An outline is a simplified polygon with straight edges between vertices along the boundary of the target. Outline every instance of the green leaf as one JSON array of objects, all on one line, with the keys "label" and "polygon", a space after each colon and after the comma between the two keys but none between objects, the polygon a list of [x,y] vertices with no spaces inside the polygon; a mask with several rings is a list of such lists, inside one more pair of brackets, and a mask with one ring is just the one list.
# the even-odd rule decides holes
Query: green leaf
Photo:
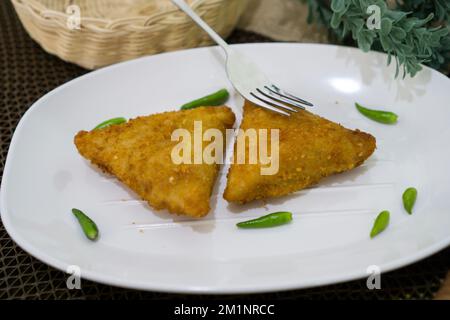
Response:
[{"label": "green leaf", "polygon": [[386,17],[391,19],[395,22],[397,22],[404,18],[409,14],[408,12],[404,12],[400,11],[388,10],[385,15]]},{"label": "green leaf", "polygon": [[363,19],[357,18],[348,23],[351,23],[352,29],[353,29],[357,32],[360,32],[363,28],[365,24],[365,21]]},{"label": "green leaf", "polygon": [[383,18],[381,21],[381,32],[383,35],[387,35],[391,32],[392,28],[392,22],[391,20],[387,18]]},{"label": "green leaf", "polygon": [[396,67],[395,78],[397,78],[398,77],[400,68],[399,67],[400,65],[398,56],[395,57],[396,63]]},{"label": "green leaf", "polygon": [[419,21],[417,25],[415,25],[421,27],[423,26],[429,22],[433,19],[434,15],[435,14],[431,13],[424,19]]},{"label": "green leaf", "polygon": [[339,13],[334,13],[332,16],[330,24],[333,29],[337,29],[339,26],[341,22],[341,15],[340,17]]},{"label": "green leaf", "polygon": [[345,11],[346,7],[346,1],[344,0],[333,0],[331,4],[331,9],[335,12],[340,13]]},{"label": "green leaf", "polygon": [[348,31],[348,27],[347,24],[343,24],[343,26],[341,36],[343,38],[345,37]]},{"label": "green leaf", "polygon": [[388,36],[382,35],[380,35],[380,42],[384,50],[387,52],[391,51],[393,48],[391,41]]},{"label": "green leaf", "polygon": [[407,34],[406,33],[404,30],[398,27],[393,26],[391,31],[390,34],[393,37],[397,39],[401,40],[405,39]]},{"label": "green leaf", "polygon": [[374,35],[370,31],[364,30],[357,34],[357,39],[359,48],[363,50],[364,52],[368,52],[371,48],[373,41]]}]

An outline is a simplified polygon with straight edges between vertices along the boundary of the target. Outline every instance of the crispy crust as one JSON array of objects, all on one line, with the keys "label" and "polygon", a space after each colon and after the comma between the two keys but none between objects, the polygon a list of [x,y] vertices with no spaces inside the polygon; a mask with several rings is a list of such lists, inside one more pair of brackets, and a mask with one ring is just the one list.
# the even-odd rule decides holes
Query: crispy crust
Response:
[{"label": "crispy crust", "polygon": [[[333,174],[344,172],[352,169],[362,164],[374,151],[376,147],[376,140],[372,135],[358,130],[349,130],[338,124],[325,119],[306,111],[302,111],[288,118],[260,108],[247,101],[244,107],[244,117],[240,129],[279,129],[279,157],[280,161],[278,174],[265,176],[260,174],[261,164],[233,164],[228,173],[228,179],[224,197],[229,202],[245,203],[254,200],[282,196],[305,188],[316,183],[323,178]],[[235,145],[235,159],[236,157],[236,143]],[[248,154],[248,143],[246,149]]]},{"label": "crispy crust", "polygon": [[224,107],[204,107],[190,110],[170,112],[141,117],[131,120],[126,123],[88,132],[80,131],[75,137],[74,142],[80,154],[105,171],[115,176],[157,210],[166,209],[173,213],[195,217],[203,217],[210,211],[210,198],[220,165],[196,164],[174,164],[171,158],[172,149],[178,142],[170,140],[174,129],[185,128],[192,134],[195,121],[202,121],[203,131],[212,128],[217,128],[224,134],[225,130],[232,127],[236,119],[230,108]]}]

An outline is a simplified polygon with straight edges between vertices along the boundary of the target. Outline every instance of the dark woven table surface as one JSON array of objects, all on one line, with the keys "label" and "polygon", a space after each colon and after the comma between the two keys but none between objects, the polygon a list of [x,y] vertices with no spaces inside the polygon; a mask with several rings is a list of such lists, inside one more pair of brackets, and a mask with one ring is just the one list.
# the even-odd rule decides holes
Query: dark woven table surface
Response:
[{"label": "dark woven table surface", "polygon": [[[27,109],[41,96],[60,85],[87,72],[79,67],[64,62],[44,52],[25,32],[12,8],[10,1],[0,0],[0,175],[2,175],[10,140],[18,121]],[[151,292],[144,292],[113,287],[83,280],[81,290],[69,290],[66,286],[67,274],[52,268],[32,257],[16,245],[0,222],[0,299],[150,299],[193,298],[189,296]],[[246,295],[245,298],[274,299],[430,299],[439,288],[450,266],[450,247],[431,257],[414,264],[382,276],[382,289],[371,291],[367,289],[365,280],[361,280],[311,289],[253,295]],[[233,43],[271,41],[258,35],[237,31],[228,40]],[[232,299],[237,296],[204,296],[196,296],[196,299]]]}]

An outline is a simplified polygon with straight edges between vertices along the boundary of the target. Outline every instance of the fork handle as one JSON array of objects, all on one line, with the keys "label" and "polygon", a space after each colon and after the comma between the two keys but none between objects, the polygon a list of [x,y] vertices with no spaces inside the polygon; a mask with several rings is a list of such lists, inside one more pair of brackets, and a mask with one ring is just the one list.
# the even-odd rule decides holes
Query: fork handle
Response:
[{"label": "fork handle", "polygon": [[184,0],[170,0],[183,11],[200,27],[219,45],[223,48],[227,55],[228,55],[231,49],[230,48],[228,44],[223,40],[221,36],[214,31],[207,23],[198,16]]}]

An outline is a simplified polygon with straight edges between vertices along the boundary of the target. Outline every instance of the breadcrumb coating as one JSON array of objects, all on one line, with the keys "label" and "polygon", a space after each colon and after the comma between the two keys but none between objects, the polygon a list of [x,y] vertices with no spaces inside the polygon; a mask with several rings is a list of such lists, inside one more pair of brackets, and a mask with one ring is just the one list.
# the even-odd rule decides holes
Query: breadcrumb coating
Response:
[{"label": "breadcrumb coating", "polygon": [[[228,202],[244,203],[259,199],[283,196],[315,184],[325,177],[350,170],[362,164],[374,151],[376,147],[376,140],[372,135],[358,130],[349,130],[338,124],[303,110],[289,117],[283,116],[256,106],[247,101],[244,107],[244,117],[240,129],[279,129],[279,171],[274,175],[261,175],[261,163],[255,164],[233,164],[228,173],[228,179],[224,197]],[[236,144],[234,152],[236,157]],[[248,143],[246,149],[248,153]]]},{"label": "breadcrumb coating", "polygon": [[[202,121],[202,131],[212,128],[219,129],[224,135],[226,129],[232,128],[236,118],[230,108],[223,106],[221,107],[203,107],[190,110],[169,112],[142,117],[131,120],[126,123],[92,131],[80,131],[75,137],[75,144],[80,154],[97,166],[116,177],[150,205],[157,210],[166,209],[173,213],[197,218],[207,215],[210,210],[210,199],[214,184],[218,174],[220,164],[175,164],[171,158],[172,149],[179,142],[170,140],[174,130],[181,128],[187,129],[193,136],[194,121]],[[207,144],[203,143],[203,149]]]}]

